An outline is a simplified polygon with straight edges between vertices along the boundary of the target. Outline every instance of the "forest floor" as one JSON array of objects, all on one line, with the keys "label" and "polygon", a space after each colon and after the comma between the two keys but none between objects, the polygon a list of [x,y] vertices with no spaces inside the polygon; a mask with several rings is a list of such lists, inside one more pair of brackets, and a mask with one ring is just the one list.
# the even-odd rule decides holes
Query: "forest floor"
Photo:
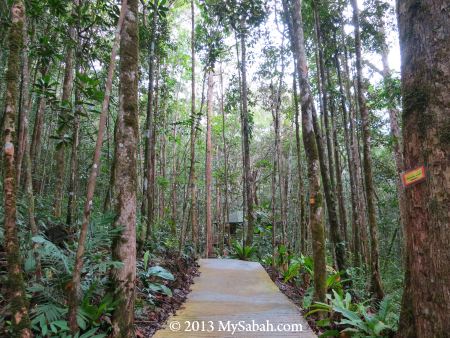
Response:
[{"label": "forest floor", "polygon": [[162,259],[161,257],[156,261],[152,261],[150,265],[158,265],[163,267],[172,272],[175,278],[175,281],[170,281],[167,285],[173,292],[172,297],[166,296],[162,294],[156,294],[153,307],[145,306],[147,295],[139,291],[139,284],[137,288],[136,315],[135,319],[136,333],[137,338],[146,337],[150,337],[159,329],[164,325],[168,318],[178,310],[186,300],[191,290],[191,286],[194,282],[194,278],[200,275],[198,262],[193,258],[185,256],[180,257],[175,253],[168,251]]},{"label": "forest floor", "polygon": [[304,287],[299,286],[292,282],[284,282],[282,274],[278,270],[274,270],[271,266],[264,266],[264,267],[272,280],[278,287],[280,291],[284,294],[296,305],[300,308],[302,313],[304,317],[307,321],[309,325],[317,334],[321,333],[316,323],[316,319],[314,316],[310,316],[306,317],[305,314],[310,310],[303,310],[303,303],[306,291]]},{"label": "forest floor", "polygon": [[199,260],[201,276],[196,279],[187,301],[181,309],[169,320],[166,328],[156,332],[154,338],[187,337],[290,337],[312,338],[317,337],[302,316],[298,307],[293,304],[286,296],[282,294],[259,263],[228,259],[203,259]]}]

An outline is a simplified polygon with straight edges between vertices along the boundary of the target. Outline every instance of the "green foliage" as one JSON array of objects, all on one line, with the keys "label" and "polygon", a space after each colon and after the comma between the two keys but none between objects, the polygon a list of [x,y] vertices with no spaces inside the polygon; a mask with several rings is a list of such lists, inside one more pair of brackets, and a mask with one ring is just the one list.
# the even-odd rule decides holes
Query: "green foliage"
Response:
[{"label": "green foliage", "polygon": [[300,262],[297,261],[292,264],[289,265],[287,270],[284,272],[283,273],[283,280],[285,283],[288,282],[299,275],[300,270],[301,266]]},{"label": "green foliage", "polygon": [[333,296],[327,294],[328,303],[316,302],[310,306],[310,311],[305,315],[308,316],[320,312],[324,312],[329,314],[329,319],[323,321],[319,324],[327,328],[332,322],[342,329],[338,331],[334,329],[325,331],[323,337],[329,336],[337,332],[345,332],[350,333],[352,337],[379,337],[388,336],[394,332],[396,328],[396,324],[398,317],[392,313],[392,299],[386,298],[380,303],[378,312],[374,313],[369,311],[369,307],[361,303],[353,303],[351,293],[346,293],[344,297],[333,289]]},{"label": "green foliage", "polygon": [[232,242],[232,247],[233,251],[231,255],[232,258],[238,258],[238,259],[247,261],[252,259],[252,258],[256,253],[256,248],[252,246],[249,246],[243,245],[237,241]]},{"label": "green foliage", "polygon": [[147,295],[150,303],[154,304],[155,293],[163,294],[167,296],[172,297],[172,290],[164,284],[164,281],[174,281],[175,279],[172,273],[160,266],[154,266],[138,273],[139,277],[142,282],[144,286],[144,291]]}]

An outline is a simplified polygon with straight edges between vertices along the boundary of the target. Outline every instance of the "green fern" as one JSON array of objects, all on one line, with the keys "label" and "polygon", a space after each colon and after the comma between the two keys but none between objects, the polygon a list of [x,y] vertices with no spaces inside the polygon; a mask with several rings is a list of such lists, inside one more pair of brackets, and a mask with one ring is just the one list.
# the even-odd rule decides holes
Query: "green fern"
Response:
[{"label": "green fern", "polygon": [[233,252],[231,255],[232,258],[237,258],[241,260],[245,260],[245,261],[249,260],[253,257],[256,252],[256,248],[252,246],[248,246],[242,245],[239,242],[235,241],[232,243]]}]

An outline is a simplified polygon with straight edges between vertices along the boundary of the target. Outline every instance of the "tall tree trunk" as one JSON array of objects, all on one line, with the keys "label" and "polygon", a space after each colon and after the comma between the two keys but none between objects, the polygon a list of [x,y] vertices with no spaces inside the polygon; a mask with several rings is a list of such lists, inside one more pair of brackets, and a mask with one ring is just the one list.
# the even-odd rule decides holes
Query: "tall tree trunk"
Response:
[{"label": "tall tree trunk", "polygon": [[[68,320],[72,334],[78,332],[78,325],[76,319],[79,299],[81,270],[83,266],[83,257],[85,249],[85,245],[90,217],[92,210],[93,201],[98,173],[100,168],[101,150],[105,131],[114,72],[116,65],[115,61],[121,36],[121,31],[127,10],[127,0],[123,0],[119,19],[116,30],[114,43],[112,47],[110,61],[108,69],[108,73],[105,86],[105,93],[102,105],[95,148],[93,158],[93,163],[88,180],[87,187],[86,201],[84,206],[83,215],[75,261],[72,277],[72,281],[69,289],[68,306],[69,304]],[[111,171],[115,174],[116,170]]]},{"label": "tall tree trunk", "polygon": [[[338,138],[337,138],[335,102],[332,100],[330,100],[331,133],[332,134],[334,159],[336,180],[336,189],[338,205],[340,229],[339,230],[341,236],[341,240],[344,240],[343,244],[345,249],[348,242],[347,229],[347,220],[343,188],[342,175],[341,165],[340,160]],[[332,89],[331,78],[329,73],[329,69],[327,69],[327,76],[328,86]]]},{"label": "tall tree trunk", "polygon": [[23,41],[23,29],[25,18],[25,9],[24,4],[20,1],[16,0],[11,7],[11,24],[9,34],[9,47],[8,66],[6,76],[6,94],[4,127],[3,138],[4,136],[3,159],[4,219],[5,246],[8,268],[8,274],[9,300],[11,315],[11,328],[13,336],[24,337],[31,337],[30,322],[23,278],[20,254],[19,240],[17,235],[16,216],[16,168],[14,154],[14,144],[16,141],[15,122],[17,114],[17,105],[18,93],[17,86],[20,70],[20,57]]},{"label": "tall tree trunk", "polygon": [[[394,154],[397,170],[400,173],[404,171],[403,146],[399,121],[399,111],[395,107],[395,102],[390,102],[390,107],[388,108],[390,124],[390,133],[392,138]],[[403,229],[406,216],[406,210],[405,193],[402,184],[400,174],[397,178],[397,192],[399,203],[399,207],[400,217],[399,221],[400,227],[400,234],[403,234],[402,228]],[[386,41],[384,41],[382,52],[382,61],[383,67],[382,72],[386,86],[387,85],[392,76],[388,61],[388,47]],[[385,40],[386,38],[384,28],[383,27],[382,33]]]},{"label": "tall tree trunk", "polygon": [[[351,196],[352,218],[352,234],[353,238],[350,245],[353,253],[353,262],[354,266],[359,266],[360,262],[360,241],[354,240],[359,237],[359,230],[360,226],[359,221],[359,217],[358,200],[355,183],[354,161],[350,145],[351,141],[349,136],[348,113],[346,96],[344,90],[338,53],[335,53],[335,64],[337,73],[339,88],[339,92],[342,115],[342,121],[344,132],[344,140],[347,159],[347,163],[349,171],[350,190]],[[349,106],[351,103],[349,100]]]},{"label": "tall tree trunk", "polygon": [[403,298],[398,336],[403,338],[424,337],[446,337],[450,331],[450,267],[448,263],[450,259],[450,233],[449,229],[450,217],[449,209],[450,201],[450,125],[450,70],[448,63],[450,56],[450,48],[448,12],[443,2],[434,0],[416,1],[406,0],[397,3],[401,56],[401,71],[403,106],[403,131],[405,168],[410,169],[423,165],[426,169],[426,181],[405,189],[406,207],[405,229],[406,241],[406,264],[405,287]]},{"label": "tall tree trunk", "polygon": [[[330,134],[329,107],[327,85],[327,80],[325,70],[322,41],[322,34],[320,26],[320,21],[316,1],[314,1],[313,6],[315,22],[316,37],[318,46],[318,64],[320,84],[322,95],[322,103],[323,117],[325,129],[325,141],[324,148],[326,145],[327,157],[322,146],[320,134],[320,128],[316,122],[315,125],[316,137],[318,137],[318,147],[322,178],[327,208],[330,227],[330,238],[333,245],[335,259],[338,271],[345,271],[346,267],[346,262],[345,243],[342,241],[337,211],[334,174],[333,152]],[[328,160],[326,164],[325,156]]]},{"label": "tall tree trunk", "polygon": [[[46,105],[46,99],[44,94],[41,94],[38,101],[38,106],[35,118],[30,151],[30,155],[33,168],[33,173],[36,173],[36,169],[39,163],[38,158],[38,154],[40,153],[41,143],[41,137],[43,125],[45,111]],[[49,67],[48,65],[41,65],[41,78],[44,79],[47,75]],[[33,182],[34,191],[38,189],[37,182]]]},{"label": "tall tree trunk", "polygon": [[178,176],[179,158],[177,155],[177,141],[176,143],[177,135],[177,117],[175,117],[175,123],[173,129],[173,133],[172,135],[174,142],[172,146],[172,166],[171,181],[172,179],[171,187],[172,191],[171,192],[171,232],[173,236],[176,236],[177,212],[177,201],[178,187],[177,180]]},{"label": "tall tree trunk", "polygon": [[[360,256],[368,266],[370,262],[370,257],[368,249],[367,226],[367,222],[365,210],[367,209],[364,194],[363,182],[361,175],[361,166],[359,142],[358,143],[356,132],[357,125],[355,115],[355,111],[357,107],[356,101],[352,103],[350,88],[350,72],[348,66],[347,52],[345,48],[344,53],[344,68],[345,88],[347,96],[349,100],[349,122],[350,144],[352,155],[352,166],[354,175],[355,191],[359,213],[355,216],[358,216],[358,223],[354,233],[354,240],[355,248],[360,247]],[[355,266],[359,264],[359,262],[355,262]]]},{"label": "tall tree trunk", "polygon": [[355,30],[356,72],[357,70],[357,86],[359,110],[361,115],[363,139],[363,153],[364,173],[366,192],[369,226],[371,241],[371,289],[376,298],[380,300],[385,297],[382,285],[379,264],[378,234],[374,196],[374,192],[372,164],[370,149],[370,136],[369,113],[366,103],[363,91],[361,56],[361,44],[359,22],[359,14],[356,0],[351,0],[353,11],[353,23]]},{"label": "tall tree trunk", "polygon": [[[80,90],[76,84],[74,92],[75,104],[75,114],[73,124],[71,155],[69,179],[68,192],[68,197],[66,221],[67,225],[70,226],[76,221],[77,198],[78,178],[78,151],[80,135],[80,117],[83,108],[81,102],[82,99]],[[77,62],[76,71],[81,74],[80,59],[81,55],[79,55],[77,50],[77,54],[76,61]]]},{"label": "tall tree trunk", "polygon": [[209,258],[213,252],[212,231],[212,183],[211,163],[212,161],[211,156],[212,148],[211,129],[214,93],[214,75],[213,70],[210,70],[208,74],[208,81],[207,104],[207,120],[206,143],[205,185],[206,193],[206,258]]},{"label": "tall tree trunk", "polygon": [[[303,173],[301,159],[301,150],[300,131],[299,118],[300,112],[298,98],[297,83],[296,76],[294,76],[293,79],[294,104],[295,114],[295,128],[296,146],[296,150],[298,182],[298,202],[300,203],[299,214],[298,220],[299,220],[298,226],[300,231],[300,252],[304,255],[306,252],[306,241],[308,240],[307,231],[307,227],[305,205],[305,201],[303,179]],[[296,72],[294,69],[294,75]]]},{"label": "tall tree trunk", "polygon": [[249,125],[248,102],[247,75],[246,58],[246,29],[244,20],[241,20],[240,27],[241,64],[241,86],[242,98],[241,96],[242,104],[242,120],[243,142],[244,180],[246,204],[247,232],[245,243],[248,246],[252,245],[253,241],[254,223],[252,191],[252,183],[250,159],[250,129]]},{"label": "tall tree trunk", "polygon": [[[29,80],[29,69],[28,48],[29,40],[26,21],[25,19],[23,27],[23,32],[24,46],[22,58],[23,63],[22,67],[23,75],[23,95],[24,101],[22,111],[22,115],[19,119],[23,120],[20,124],[22,134],[19,138],[18,146],[23,148],[23,156],[25,167],[25,187],[28,200],[28,219],[32,236],[36,236],[39,234],[37,224],[35,218],[35,202],[32,183],[32,166],[30,158],[30,140],[28,139],[29,119],[29,114],[31,107],[31,97],[28,84]],[[35,242],[32,243],[33,253],[35,260],[35,274],[37,282],[41,279],[42,273],[40,258],[38,252],[39,244]],[[19,163],[19,156],[17,156],[17,166],[16,185],[19,186],[21,176],[20,171],[22,166]]]},{"label": "tall tree trunk", "polygon": [[[167,126],[166,123],[166,112],[165,105],[167,101],[164,99],[164,105],[161,109],[161,116],[162,120],[161,123],[163,130],[160,135],[160,174],[161,178],[165,181],[166,177],[166,144],[165,131]],[[162,220],[165,218],[165,195],[166,187],[161,186],[159,191],[160,195],[159,200],[159,219]]]},{"label": "tall tree trunk", "polygon": [[113,337],[134,337],[134,310],[136,271],[136,210],[137,206],[136,195],[137,182],[136,167],[138,128],[138,68],[139,52],[138,29],[138,0],[128,0],[123,28],[121,32],[120,49],[120,78],[118,124],[115,145],[115,156],[116,166],[114,183],[116,195],[116,220],[113,226],[122,228],[121,234],[114,240],[112,248],[112,256],[114,260],[122,262],[124,266],[117,268],[113,268],[111,272],[112,284],[114,288],[114,300],[118,302],[112,317]]},{"label": "tall tree trunk", "polygon": [[68,124],[72,108],[72,104],[71,100],[73,84],[73,75],[74,51],[72,44],[75,40],[75,27],[72,25],[69,30],[69,37],[70,41],[67,47],[65,59],[65,66],[63,86],[61,101],[61,109],[59,117],[57,132],[58,136],[55,154],[56,172],[54,196],[54,215],[57,219],[61,217],[63,196],[64,192],[64,185],[66,150],[66,141],[68,129]]},{"label": "tall tree trunk", "polygon": [[195,102],[195,30],[195,7],[194,0],[191,0],[191,72],[191,124],[190,147],[190,153],[191,157],[190,164],[190,171],[189,178],[190,184],[189,188],[190,192],[191,208],[192,238],[194,249],[194,253],[198,254],[199,236],[199,232],[197,216],[197,203],[196,199],[197,193],[196,181],[195,166],[196,121]]},{"label": "tall tree trunk", "polygon": [[31,107],[32,99],[30,93],[30,77],[29,52],[29,39],[26,19],[23,26],[24,33],[23,35],[22,64],[22,76],[21,93],[22,101],[21,108],[19,109],[18,126],[18,136],[16,158],[16,189],[19,189],[21,181],[22,171],[22,165],[25,152],[28,134],[28,126],[29,112]]},{"label": "tall tree trunk", "polygon": [[141,214],[146,217],[146,227],[143,227],[140,236],[139,245],[140,249],[143,245],[146,239],[149,239],[152,232],[154,210],[154,164],[152,164],[152,150],[154,151],[153,141],[154,127],[155,122],[154,109],[155,55],[155,51],[157,39],[157,30],[158,14],[156,9],[157,5],[157,0],[153,2],[152,20],[151,25],[151,36],[148,48],[148,68],[149,78],[147,94],[148,94],[147,109],[145,140],[144,169],[143,198],[141,208]]},{"label": "tall tree trunk", "polygon": [[310,223],[312,234],[312,240],[314,267],[314,276],[315,298],[319,301],[324,302],[326,297],[326,284],[325,237],[323,219],[323,199],[320,186],[320,178],[319,159],[315,133],[313,125],[313,115],[315,108],[308,78],[308,70],[304,39],[301,6],[300,0],[292,0],[292,8],[289,8],[289,0],[283,0],[283,4],[285,8],[285,12],[290,12],[292,17],[290,33],[294,48],[300,87],[302,111],[302,124],[303,140],[308,163],[308,177],[310,188]]},{"label": "tall tree trunk", "polygon": [[222,64],[221,66],[220,73],[221,95],[221,99],[220,106],[222,117],[222,139],[223,147],[224,169],[224,202],[223,213],[221,234],[220,243],[220,253],[223,254],[224,248],[224,240],[225,224],[228,231],[228,236],[227,238],[229,246],[230,242],[230,229],[228,221],[229,213],[228,188],[228,157],[226,139],[225,134],[226,122],[226,118],[224,106],[224,94],[223,73]]}]

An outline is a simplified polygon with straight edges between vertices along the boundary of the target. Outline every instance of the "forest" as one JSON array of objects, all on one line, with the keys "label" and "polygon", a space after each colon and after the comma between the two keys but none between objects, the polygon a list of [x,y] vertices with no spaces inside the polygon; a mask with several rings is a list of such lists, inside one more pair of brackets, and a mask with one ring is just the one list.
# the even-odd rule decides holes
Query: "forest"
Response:
[{"label": "forest", "polygon": [[[208,266],[231,263],[260,270],[284,301],[300,309],[293,315],[304,319],[310,333],[291,337],[359,337],[442,338],[450,336],[450,3],[442,0],[5,0],[0,1],[0,197],[0,337],[173,337],[164,329],[174,314],[194,308],[199,294],[226,283],[227,270],[211,270]],[[227,299],[237,299],[249,290],[259,289],[262,274],[236,270],[234,292],[207,305],[202,312],[226,308]],[[199,332],[179,332],[177,337],[231,337],[235,332]],[[246,297],[256,317],[264,291],[261,298]],[[239,314],[239,302],[231,310]]]}]

